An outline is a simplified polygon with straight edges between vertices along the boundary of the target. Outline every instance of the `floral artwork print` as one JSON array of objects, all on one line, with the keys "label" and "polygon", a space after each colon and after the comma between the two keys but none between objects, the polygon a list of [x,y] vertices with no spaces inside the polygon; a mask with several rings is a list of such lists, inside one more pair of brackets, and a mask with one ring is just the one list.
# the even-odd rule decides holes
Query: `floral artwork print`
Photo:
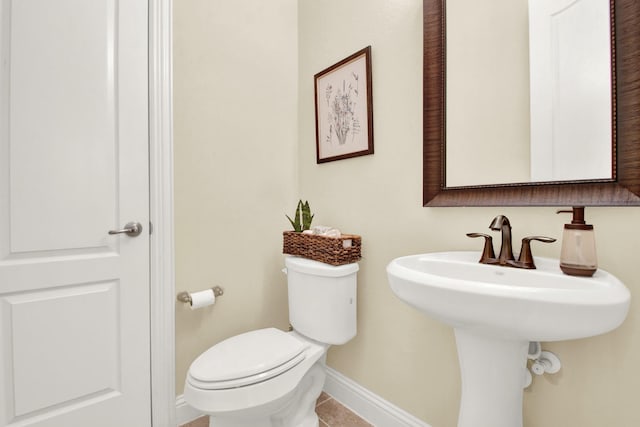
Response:
[{"label": "floral artwork print", "polygon": [[370,73],[368,52],[370,48],[366,48],[330,68],[316,75],[316,122],[318,163],[350,157],[373,153],[373,141],[371,133],[371,104]]},{"label": "floral artwork print", "polygon": [[326,98],[328,110],[329,133],[327,135],[327,143],[332,143],[332,137],[336,137],[339,145],[344,145],[349,137],[353,140],[360,130],[359,119],[356,113],[356,108],[359,93],[358,88],[358,83],[359,77],[355,72],[351,72],[352,81],[347,83],[346,79],[342,81],[342,88],[338,88],[336,92],[331,84],[326,87]]}]

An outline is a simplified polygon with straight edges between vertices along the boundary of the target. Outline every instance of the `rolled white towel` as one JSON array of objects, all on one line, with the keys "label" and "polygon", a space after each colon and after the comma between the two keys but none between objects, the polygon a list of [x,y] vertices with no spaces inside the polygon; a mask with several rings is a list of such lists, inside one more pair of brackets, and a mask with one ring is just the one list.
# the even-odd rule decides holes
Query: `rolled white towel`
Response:
[{"label": "rolled white towel", "polygon": [[311,229],[306,231],[311,231],[311,234],[324,236],[329,237],[341,237],[341,231],[332,227],[324,226],[316,226]]}]

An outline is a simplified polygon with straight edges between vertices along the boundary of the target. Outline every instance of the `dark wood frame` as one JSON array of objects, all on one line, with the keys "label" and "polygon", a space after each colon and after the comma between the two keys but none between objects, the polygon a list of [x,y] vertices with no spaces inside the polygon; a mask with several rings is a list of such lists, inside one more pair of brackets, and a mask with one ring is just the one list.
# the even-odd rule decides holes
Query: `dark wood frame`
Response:
[{"label": "dark wood frame", "polygon": [[[316,158],[318,164],[338,160],[360,156],[374,154],[373,137],[373,105],[372,84],[371,61],[371,46],[368,46],[353,54],[328,68],[314,75],[314,92],[315,114],[316,136]],[[358,151],[332,157],[320,158],[320,145],[319,124],[318,120],[319,116],[318,95],[318,79],[326,75],[348,63],[363,56],[365,57],[366,79],[367,126],[368,132],[368,147],[364,150]]]},{"label": "dark wood frame", "polygon": [[424,52],[423,77],[424,81],[423,164],[423,206],[570,206],[574,205],[597,206],[631,206],[640,205],[640,2],[636,0],[611,0],[612,23],[613,83],[613,179],[607,180],[522,183],[486,186],[446,187],[445,174],[446,142],[446,94],[445,87],[446,70],[445,0],[424,0]]}]

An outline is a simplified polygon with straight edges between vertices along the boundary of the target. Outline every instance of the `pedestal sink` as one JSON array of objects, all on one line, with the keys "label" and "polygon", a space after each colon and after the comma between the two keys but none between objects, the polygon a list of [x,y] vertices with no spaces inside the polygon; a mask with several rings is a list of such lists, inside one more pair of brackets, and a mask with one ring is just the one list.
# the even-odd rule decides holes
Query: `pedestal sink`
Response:
[{"label": "pedestal sink", "polygon": [[536,270],[528,270],[479,264],[480,252],[444,252],[406,256],[394,259],[386,268],[392,291],[403,301],[429,316],[454,328],[461,371],[462,389],[458,427],[522,427],[522,404],[524,377],[529,341],[553,341],[583,338],[605,333],[618,327],[626,317],[630,301],[630,292],[617,278],[600,269],[590,278],[567,276],[562,273],[557,260],[535,257]]}]

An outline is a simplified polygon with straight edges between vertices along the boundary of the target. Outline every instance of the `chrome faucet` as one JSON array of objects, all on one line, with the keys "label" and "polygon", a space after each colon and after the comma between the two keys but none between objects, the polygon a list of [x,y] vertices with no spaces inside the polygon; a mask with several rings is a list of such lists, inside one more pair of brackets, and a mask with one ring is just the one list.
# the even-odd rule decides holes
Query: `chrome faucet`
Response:
[{"label": "chrome faucet", "polygon": [[479,263],[529,269],[536,269],[531,251],[530,242],[534,240],[546,243],[551,243],[556,241],[556,239],[542,236],[529,236],[522,239],[522,246],[517,262],[515,259],[512,249],[512,243],[511,226],[507,217],[503,215],[498,215],[493,220],[489,226],[490,230],[501,231],[501,247],[497,259],[493,249],[492,237],[488,235],[480,233],[467,233],[467,237],[485,237],[485,242],[483,252]]}]

